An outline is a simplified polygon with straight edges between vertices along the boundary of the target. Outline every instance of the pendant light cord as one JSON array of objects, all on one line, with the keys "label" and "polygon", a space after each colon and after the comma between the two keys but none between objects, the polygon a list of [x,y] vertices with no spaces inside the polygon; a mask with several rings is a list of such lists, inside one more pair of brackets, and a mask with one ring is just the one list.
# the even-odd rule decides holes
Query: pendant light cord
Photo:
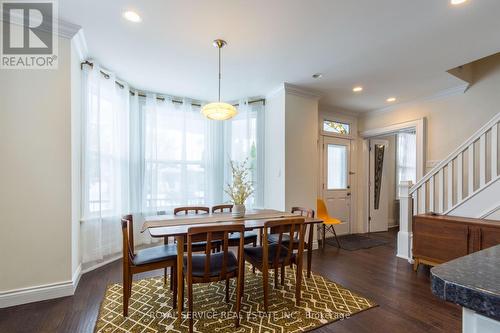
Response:
[{"label": "pendant light cord", "polygon": [[220,94],[221,88],[221,46],[219,46],[218,49],[218,64],[219,68],[218,79],[218,100],[220,103],[221,92]]}]

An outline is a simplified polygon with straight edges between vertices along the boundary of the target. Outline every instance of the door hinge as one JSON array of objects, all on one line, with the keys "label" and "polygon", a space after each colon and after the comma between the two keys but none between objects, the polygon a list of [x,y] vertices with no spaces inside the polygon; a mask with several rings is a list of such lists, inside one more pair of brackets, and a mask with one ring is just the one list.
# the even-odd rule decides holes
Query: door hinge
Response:
[{"label": "door hinge", "polygon": [[371,221],[371,216],[370,217],[369,215],[368,220]]},{"label": "door hinge", "polygon": [[325,188],[325,184],[323,182],[322,187],[324,190]]}]

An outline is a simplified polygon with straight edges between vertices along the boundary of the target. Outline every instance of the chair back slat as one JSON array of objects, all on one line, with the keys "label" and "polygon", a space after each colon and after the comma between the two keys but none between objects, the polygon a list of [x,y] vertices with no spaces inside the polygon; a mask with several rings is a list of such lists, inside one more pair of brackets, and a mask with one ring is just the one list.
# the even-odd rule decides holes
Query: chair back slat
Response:
[{"label": "chair back slat", "polygon": [[207,214],[211,211],[210,210],[208,207],[196,206],[188,206],[186,207],[180,207],[174,208],[174,215],[178,215],[183,212],[184,212],[185,215],[192,213],[197,214]]},{"label": "chair back slat", "polygon": [[221,205],[217,205],[212,207],[212,213],[223,213],[224,211],[231,212],[232,212],[233,206],[232,204],[225,204]]}]

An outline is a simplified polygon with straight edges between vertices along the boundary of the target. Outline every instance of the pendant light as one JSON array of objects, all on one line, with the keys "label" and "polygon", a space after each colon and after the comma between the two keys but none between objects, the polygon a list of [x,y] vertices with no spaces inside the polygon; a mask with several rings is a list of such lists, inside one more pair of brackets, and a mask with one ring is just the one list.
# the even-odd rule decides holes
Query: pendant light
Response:
[{"label": "pendant light", "polygon": [[233,105],[226,103],[220,101],[221,92],[220,94],[221,86],[221,49],[227,44],[225,40],[218,39],[213,41],[213,45],[218,48],[218,63],[219,67],[218,78],[218,102],[214,102],[207,104],[202,108],[201,113],[206,117],[213,120],[226,120],[231,118],[235,116],[238,112],[236,108]]}]

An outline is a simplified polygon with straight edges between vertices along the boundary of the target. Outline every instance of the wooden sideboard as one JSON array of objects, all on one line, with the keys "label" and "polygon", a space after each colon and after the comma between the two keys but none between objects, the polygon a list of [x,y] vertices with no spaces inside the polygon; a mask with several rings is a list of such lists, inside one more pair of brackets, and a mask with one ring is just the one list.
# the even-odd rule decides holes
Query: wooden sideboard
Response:
[{"label": "wooden sideboard", "polygon": [[419,264],[424,264],[434,266],[466,255],[495,245],[500,244],[500,221],[467,218],[443,215],[425,214],[423,215],[417,215],[413,217],[413,249],[414,269],[417,270]]}]

